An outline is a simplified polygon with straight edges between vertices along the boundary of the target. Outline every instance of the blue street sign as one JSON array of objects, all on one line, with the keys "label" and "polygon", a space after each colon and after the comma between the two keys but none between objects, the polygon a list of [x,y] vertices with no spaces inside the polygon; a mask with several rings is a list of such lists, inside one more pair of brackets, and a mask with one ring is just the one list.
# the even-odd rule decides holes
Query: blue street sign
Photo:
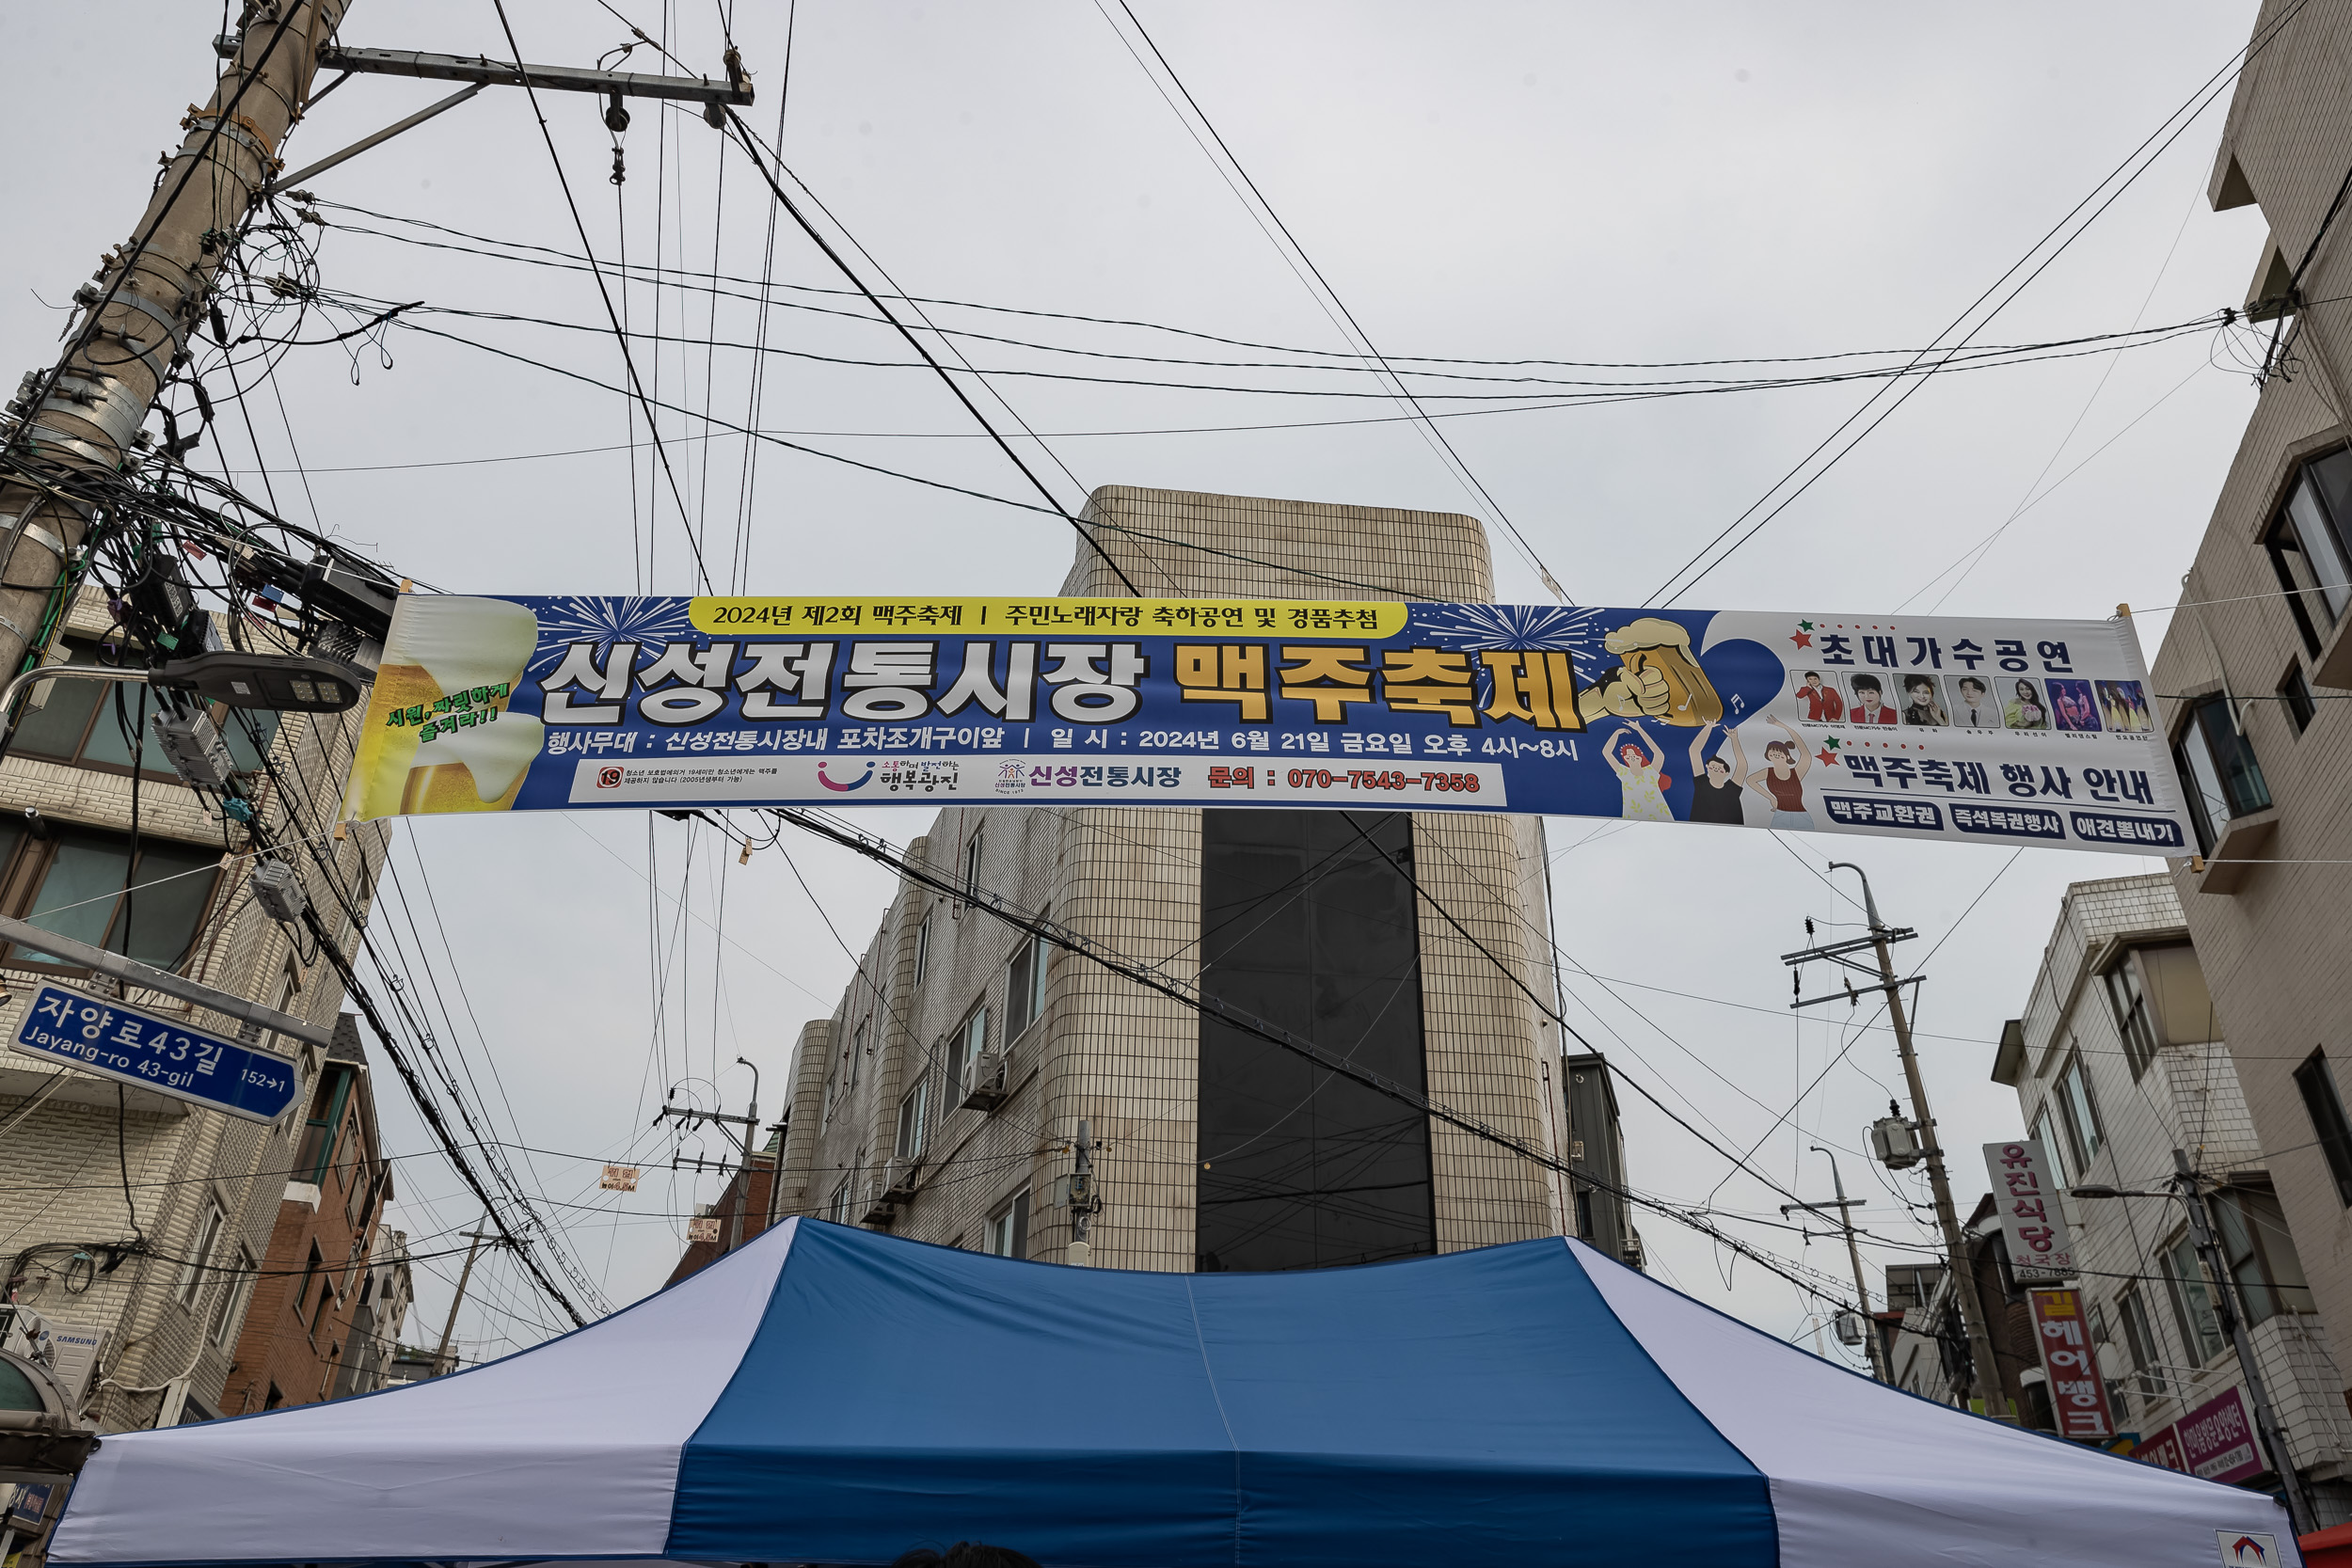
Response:
[{"label": "blue street sign", "polygon": [[278,1055],[201,1034],[181,1023],[46,984],[40,989],[10,1048],[19,1053],[72,1065],[82,1070],[261,1123],[274,1122],[293,1101],[297,1088],[295,1064]]}]

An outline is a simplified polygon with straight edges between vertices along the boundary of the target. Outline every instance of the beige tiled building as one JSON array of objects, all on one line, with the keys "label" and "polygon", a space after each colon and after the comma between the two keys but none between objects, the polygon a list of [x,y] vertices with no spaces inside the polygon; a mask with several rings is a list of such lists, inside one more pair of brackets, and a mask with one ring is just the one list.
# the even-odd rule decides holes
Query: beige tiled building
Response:
[{"label": "beige tiled building", "polygon": [[[2069,888],[2021,1018],[2005,1032],[1992,1077],[2017,1091],[2023,1121],[2071,1186],[2093,1184],[2138,1192],[2161,1190],[2173,1175],[2175,1148],[2208,1179],[2208,1199],[2249,1325],[2249,1336],[2296,1466],[2328,1526],[2352,1516],[2352,1423],[2328,1327],[2321,1322],[2231,1056],[2234,1028],[2214,1006],[2173,879],[2154,874],[2079,882]],[[2195,1255],[2184,1205],[2172,1197],[2068,1198],[2058,1200],[2070,1226],[2089,1322],[2119,1430],[2136,1432],[2153,1451],[2166,1451],[2160,1433],[2173,1423],[2244,1386],[2240,1366],[2213,1309],[2212,1283]],[[2003,1374],[2021,1381],[2030,1424],[2048,1425],[2049,1402],[2038,1358],[2030,1350]]]},{"label": "beige tiled building", "polygon": [[[878,1226],[920,1240],[1066,1261],[1073,1227],[1065,1192],[1081,1119],[1097,1144],[1093,1263],[1164,1271],[1303,1266],[1450,1250],[1573,1230],[1574,1198],[1545,1168],[1297,1062],[1087,961],[1065,955],[957,900],[904,880],[834,1015],[803,1029],[779,1192],[780,1210]],[[1383,814],[1359,836],[1339,813],[1008,806],[945,809],[910,851],[927,868],[1049,916],[1120,955],[1327,1042],[1388,1053],[1383,1069],[1422,1077],[1429,1096],[1565,1156],[1571,1145],[1561,1039],[1526,993],[1554,998],[1542,822],[1506,815]],[[1088,505],[1095,538],[1146,595],[1486,600],[1493,587],[1484,531],[1469,516],[1106,486]],[[1100,554],[1082,544],[1063,594],[1120,596],[1127,592]],[[1622,1250],[1638,1255],[1638,1239],[1603,1205]],[[1615,1159],[1614,1127],[1592,1145]]]},{"label": "beige tiled building", "polygon": [[2183,776],[2203,809],[2202,860],[2174,862],[2173,880],[2242,1089],[2251,1139],[2262,1148],[2329,1338],[2352,1336],[2352,1133],[2343,1109],[2352,1091],[2352,215],[2331,212],[2352,162],[2352,83],[2342,65],[2352,46],[2352,11],[2264,0],[2256,24],[2257,50],[2236,87],[2209,189],[2217,209],[2256,205],[2268,227],[2248,298],[2267,342],[2275,322],[2281,341],[2153,668]]},{"label": "beige tiled building", "polygon": [[[279,1122],[263,1126],[20,1054],[0,1053],[0,1218],[11,1299],[59,1326],[97,1338],[100,1354],[85,1386],[87,1415],[108,1433],[215,1416],[282,1202],[302,1196],[289,1177],[326,1052],[134,987],[125,1002],[297,1059],[297,1095]],[[333,1028],[343,995],[336,971],[305,937],[298,942],[249,895],[255,859],[245,830],[215,816],[176,776],[151,738],[135,752],[113,713],[112,689],[91,681],[54,680],[40,709],[24,715],[0,765],[0,911]],[[367,902],[388,842],[380,824],[332,834],[353,716],[255,714],[252,731],[218,714],[264,822],[279,839],[310,838],[319,853],[293,856],[308,896],[346,955],[353,952]],[[39,984],[56,982],[112,995],[115,984],[26,946],[0,944],[0,1031],[13,1037]],[[75,659],[89,660],[112,630],[103,595],[86,591],[63,623],[61,647]],[[333,1259],[339,1312],[372,1261],[363,1256]]]}]

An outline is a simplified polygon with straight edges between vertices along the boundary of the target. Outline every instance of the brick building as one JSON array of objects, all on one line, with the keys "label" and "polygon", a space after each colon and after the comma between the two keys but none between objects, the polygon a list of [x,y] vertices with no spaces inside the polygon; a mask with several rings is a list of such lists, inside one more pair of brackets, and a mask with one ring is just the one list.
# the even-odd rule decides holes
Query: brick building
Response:
[{"label": "brick building", "polygon": [[[916,1239],[1046,1260],[1069,1260],[1073,1140],[1083,1119],[1098,1144],[1090,1260],[1100,1266],[1178,1271],[1284,1268],[1373,1261],[1565,1232],[1579,1209],[1566,1182],[1504,1149],[1426,1117],[1007,927],[969,904],[904,879],[834,1014],[802,1030],[781,1176],[781,1210],[882,1227]],[[1357,1060],[1564,1157],[1571,1148],[1563,1041],[1527,994],[1556,997],[1541,820],[1493,814],[1008,807],[945,809],[908,852],[917,862],[1311,1037],[1349,1042]],[[1475,519],[1454,515],[1109,487],[1089,500],[1093,536],[1151,595],[1327,599],[1335,571],[1400,598],[1482,601],[1493,596],[1486,540]],[[1092,546],[1083,546],[1061,592],[1104,597],[1127,592]],[[1613,1125],[1587,1130],[1597,1176],[1620,1177]],[[1638,1259],[1638,1239],[1613,1204],[1597,1207],[1615,1251]],[[1581,1101],[1587,1118],[1614,1113],[1597,1070]]]},{"label": "brick building", "polygon": [[2341,64],[2352,48],[2352,11],[2264,0],[2255,22],[2257,49],[2237,83],[2208,187],[2216,209],[2257,206],[2269,230],[2254,264],[2249,313],[2281,342],[2218,498],[2152,672],[2176,757],[2200,816],[2201,859],[2175,861],[2171,876],[2245,1101],[2248,1143],[2259,1146],[2328,1340],[2352,1342],[2352,1077],[2346,908],[2352,897],[2352,223],[2339,204],[2352,152],[2352,83]]},{"label": "brick building", "polygon": [[380,1227],[385,1208],[393,1196],[392,1166],[382,1157],[370,1073],[353,1018],[343,1016],[298,1122],[300,1132],[260,1275],[255,1281],[223,1393],[221,1414],[239,1415],[373,1390],[392,1354],[411,1292],[403,1235]]},{"label": "brick building", "polygon": [[[0,1113],[10,1180],[0,1198],[0,1232],[15,1237],[3,1289],[61,1327],[98,1335],[103,1346],[86,1411],[106,1432],[216,1415],[286,1191],[309,1103],[327,1053],[135,988],[126,1002],[294,1058],[300,1086],[294,1111],[267,1127],[22,1056],[0,1053]],[[210,814],[147,738],[135,750],[116,716],[114,690],[124,690],[128,723],[137,724],[138,689],[60,679],[17,726],[0,773],[0,911],[332,1027],[343,996],[336,972],[305,935],[299,942],[248,895],[256,856],[246,829]],[[346,956],[355,948],[387,839],[379,826],[331,833],[355,718],[338,715],[216,714],[271,837],[310,840],[318,853],[294,856],[304,890]],[[27,947],[0,945],[0,1031],[12,1037],[37,984],[56,981],[113,993],[114,984]],[[58,648],[66,658],[92,661],[111,626],[103,596],[84,593],[65,619]]]},{"label": "brick building", "polygon": [[[2158,874],[2075,882],[2068,891],[2022,1018],[2007,1031],[1991,1076],[2017,1091],[2023,1121],[2070,1188],[2087,1183],[2141,1192],[2161,1189],[2173,1174],[2176,1148],[2215,1183],[2208,1197],[2233,1278],[2211,1280],[2193,1250],[2185,1207],[2173,1197],[2059,1198],[2073,1239],[2087,1317],[2118,1425],[2158,1452],[2164,1430],[2243,1388],[2243,1373],[2215,1315],[2213,1291],[2233,1289],[2292,1454],[2326,1525],[2352,1518],[2352,1480],[2344,1466],[2352,1428],[2328,1326],[2315,1310],[2300,1255],[2232,1060],[2235,1015],[2217,1012],[2172,878]],[[2020,1341],[2025,1361],[2002,1375],[2026,1382],[2025,1409],[2048,1412],[2029,1330]]]}]

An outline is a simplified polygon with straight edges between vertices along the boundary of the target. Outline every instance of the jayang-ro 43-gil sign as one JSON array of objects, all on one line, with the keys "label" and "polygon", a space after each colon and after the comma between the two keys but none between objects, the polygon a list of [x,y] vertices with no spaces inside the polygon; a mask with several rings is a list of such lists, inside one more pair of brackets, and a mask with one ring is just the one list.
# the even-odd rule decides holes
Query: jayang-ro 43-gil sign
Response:
[{"label": "jayang-ro 43-gil sign", "polygon": [[447,812],[720,805],[941,803],[1255,805],[1502,811],[2147,853],[2189,853],[2195,845],[2129,620],[2063,622],[1423,603],[1185,600],[407,596],[397,607],[346,791],[346,817]]}]

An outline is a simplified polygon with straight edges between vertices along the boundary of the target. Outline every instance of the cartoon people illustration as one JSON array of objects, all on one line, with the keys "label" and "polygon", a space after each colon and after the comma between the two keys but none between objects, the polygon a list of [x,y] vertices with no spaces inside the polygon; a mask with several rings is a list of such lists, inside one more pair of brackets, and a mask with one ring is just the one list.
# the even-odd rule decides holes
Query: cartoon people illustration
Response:
[{"label": "cartoon people illustration", "polygon": [[1708,738],[1717,726],[1709,723],[1693,738],[1690,750],[1693,792],[1688,821],[1744,826],[1743,809],[1747,766],[1736,727],[1724,730],[1724,739],[1732,754],[1728,760],[1720,753],[1708,758],[1703,755]]},{"label": "cartoon people illustration", "polygon": [[[1770,721],[1782,729],[1787,738],[1769,742],[1765,749],[1766,766],[1748,775],[1742,783],[1772,802],[1771,828],[1807,831],[1814,827],[1804,798],[1804,779],[1814,762],[1794,729],[1776,717]],[[1857,689],[1868,677],[1855,677]]]},{"label": "cartoon people illustration", "polygon": [[2000,728],[2004,722],[2000,710],[1991,702],[1986,682],[1981,678],[1972,674],[1960,677],[1956,683],[1957,699],[1950,714],[1952,723],[1958,727],[1978,728]]},{"label": "cartoon people illustration", "polygon": [[1854,701],[1849,710],[1849,721],[1854,724],[1892,726],[1898,722],[1896,710],[1884,703],[1883,683],[1878,675],[1859,673],[1850,677]]},{"label": "cartoon people illustration", "polygon": [[2058,729],[2062,731],[2095,732],[2101,728],[2098,709],[2093,698],[2091,686],[2088,681],[2053,679],[2046,683]]},{"label": "cartoon people illustration", "polygon": [[1838,721],[1844,717],[1845,702],[1836,688],[1825,684],[1820,672],[1808,670],[1804,673],[1802,685],[1795,693],[1798,700],[1804,705],[1806,720],[1810,721]]},{"label": "cartoon people illustration", "polygon": [[[1662,794],[1666,782],[1661,775],[1665,756],[1635,721],[1615,730],[1605,744],[1606,755],[1620,783],[1622,795],[1621,816],[1626,819],[1662,821],[1675,820]],[[1638,743],[1627,736],[1638,736]]]},{"label": "cartoon people illustration", "polygon": [[1914,674],[1905,677],[1903,683],[1906,704],[1903,712],[1903,723],[1915,726],[1945,726],[1950,721],[1936,699],[1935,685],[1933,677],[1924,674]]},{"label": "cartoon people illustration", "polygon": [[2048,727],[2048,714],[2035,683],[2030,680],[2021,678],[2014,681],[2013,699],[2004,707],[2006,727],[2023,730],[2040,730]]},{"label": "cartoon people illustration", "polygon": [[1724,705],[1692,651],[1688,628],[1661,617],[1643,616],[1605,635],[1604,649],[1620,657],[1620,665],[1599,675],[1594,686],[1577,693],[1577,709],[1590,727],[1612,716],[1626,719],[1646,718],[1676,726],[1693,727],[1722,720]]}]

